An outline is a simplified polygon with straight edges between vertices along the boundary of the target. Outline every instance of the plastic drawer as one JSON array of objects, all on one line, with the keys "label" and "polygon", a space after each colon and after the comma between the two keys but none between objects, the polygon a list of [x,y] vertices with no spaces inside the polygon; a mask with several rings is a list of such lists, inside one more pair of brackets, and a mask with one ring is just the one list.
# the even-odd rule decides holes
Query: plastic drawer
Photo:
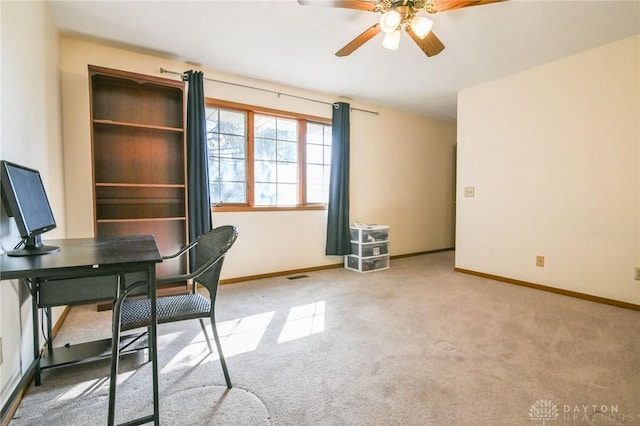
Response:
[{"label": "plastic drawer", "polygon": [[[362,257],[366,257],[377,256],[385,255],[389,253],[388,247],[388,243],[367,243],[363,244],[351,243],[352,254]],[[359,254],[359,248],[362,251]]]},{"label": "plastic drawer", "polygon": [[351,241],[365,243],[377,242],[384,241],[388,241],[389,237],[389,226],[370,226],[361,228],[353,227],[350,228],[350,237]]},{"label": "plastic drawer", "polygon": [[362,258],[357,256],[349,255],[345,257],[345,268],[360,272],[371,272],[385,269],[389,268],[389,256],[387,255],[374,257]]}]

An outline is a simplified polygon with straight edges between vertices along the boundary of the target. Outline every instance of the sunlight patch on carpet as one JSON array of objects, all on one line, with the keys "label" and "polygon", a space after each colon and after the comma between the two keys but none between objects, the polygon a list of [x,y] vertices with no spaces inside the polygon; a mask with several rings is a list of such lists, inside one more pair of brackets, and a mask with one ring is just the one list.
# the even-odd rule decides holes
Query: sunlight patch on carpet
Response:
[{"label": "sunlight patch on carpet", "polygon": [[[209,355],[210,353],[202,332],[199,332],[196,336],[189,344],[185,346],[161,369],[160,373],[166,373],[186,368],[191,368],[201,362],[202,362],[203,358]],[[218,358],[217,352],[215,355],[216,359]]]},{"label": "sunlight patch on carpet", "polygon": [[[174,332],[170,333],[158,334],[157,338],[158,344],[158,351],[160,351],[170,347],[182,336],[183,332]],[[204,338],[202,338],[202,342],[204,343]]]},{"label": "sunlight patch on carpet", "polygon": [[325,328],[325,300],[313,303],[299,306],[291,308],[284,326],[278,339],[278,343],[282,343],[309,336],[313,334],[324,332]]},{"label": "sunlight patch on carpet", "polygon": [[275,311],[244,317],[236,320],[228,321],[216,324],[221,338],[223,350],[225,356],[232,356],[252,351],[256,349],[267,329],[275,313]]},{"label": "sunlight patch on carpet", "polygon": [[[217,323],[217,327],[225,357],[228,357],[252,351],[256,349],[276,312],[272,311]],[[163,373],[190,367],[202,361],[204,357],[210,356],[204,333],[200,332],[177,354],[172,358],[162,370]],[[206,328],[215,352],[205,361],[218,360],[219,356],[216,350],[211,325],[207,323]]]},{"label": "sunlight patch on carpet", "polygon": [[[264,336],[276,312],[272,311],[217,323],[217,328],[225,357],[229,357],[249,352],[256,350]],[[313,303],[292,307],[289,311],[286,321],[276,343],[282,343],[325,332],[325,300]],[[214,353],[210,358],[204,335],[201,331],[167,363],[162,372],[174,371],[191,366],[203,361],[203,357],[207,357],[206,362],[220,359],[214,345]],[[206,324],[207,331],[213,340],[213,335],[210,324]]]},{"label": "sunlight patch on carpet", "polygon": [[[93,394],[97,394],[102,391],[108,391],[109,387],[109,377],[102,377],[82,382],[74,385],[69,389],[58,396],[55,400],[64,401],[74,400],[78,398],[91,396]],[[130,372],[119,373],[117,377],[118,384],[123,383],[135,374],[135,370]]]}]

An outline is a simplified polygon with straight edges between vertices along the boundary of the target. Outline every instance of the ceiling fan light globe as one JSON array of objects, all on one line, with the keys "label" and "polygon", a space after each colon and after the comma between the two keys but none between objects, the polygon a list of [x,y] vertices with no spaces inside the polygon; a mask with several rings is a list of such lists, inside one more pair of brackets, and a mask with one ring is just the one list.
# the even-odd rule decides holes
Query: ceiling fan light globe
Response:
[{"label": "ceiling fan light globe", "polygon": [[433,23],[430,19],[420,16],[416,15],[411,19],[410,26],[413,31],[420,39],[424,39],[432,29]]},{"label": "ceiling fan light globe", "polygon": [[395,30],[397,31],[390,32],[385,34],[382,45],[386,48],[391,50],[395,50],[397,49],[399,45],[401,32],[400,30]]},{"label": "ceiling fan light globe", "polygon": [[390,10],[381,15],[379,22],[382,31],[386,33],[390,33],[396,30],[400,24],[402,20],[402,16],[398,12],[394,10]]}]

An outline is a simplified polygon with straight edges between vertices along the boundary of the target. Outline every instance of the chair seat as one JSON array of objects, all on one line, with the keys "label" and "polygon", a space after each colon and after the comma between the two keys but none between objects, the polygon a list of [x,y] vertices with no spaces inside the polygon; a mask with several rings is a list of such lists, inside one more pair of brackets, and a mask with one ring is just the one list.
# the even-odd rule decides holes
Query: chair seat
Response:
[{"label": "chair seat", "polygon": [[[185,295],[163,296],[157,298],[157,320],[159,324],[198,318],[210,318],[211,304],[209,299],[197,294],[187,294]],[[142,299],[130,299],[126,300],[122,303],[121,320],[121,331],[148,326],[150,322],[151,312],[150,300],[147,298]]]}]

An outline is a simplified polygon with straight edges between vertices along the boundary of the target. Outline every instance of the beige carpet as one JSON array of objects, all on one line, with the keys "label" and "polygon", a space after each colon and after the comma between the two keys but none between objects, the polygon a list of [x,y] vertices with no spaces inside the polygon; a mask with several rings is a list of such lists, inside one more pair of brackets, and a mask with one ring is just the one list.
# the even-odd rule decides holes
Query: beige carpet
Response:
[{"label": "beige carpet", "polygon": [[[338,269],[308,273],[308,277],[292,280],[282,277],[221,286],[218,305],[218,322],[234,388],[226,392],[217,356],[209,356],[197,321],[159,326],[161,414],[162,424],[224,425],[640,425],[640,313],[453,272],[453,251],[435,254],[392,260],[390,270],[364,274]],[[89,425],[106,423],[108,376],[108,362],[45,371],[42,386],[30,388],[11,425]],[[124,357],[119,380],[118,421],[124,421],[151,409],[149,364],[135,368],[143,359],[142,353]],[[55,344],[60,345],[110,335],[110,313],[97,313],[87,307],[74,307]]]}]

